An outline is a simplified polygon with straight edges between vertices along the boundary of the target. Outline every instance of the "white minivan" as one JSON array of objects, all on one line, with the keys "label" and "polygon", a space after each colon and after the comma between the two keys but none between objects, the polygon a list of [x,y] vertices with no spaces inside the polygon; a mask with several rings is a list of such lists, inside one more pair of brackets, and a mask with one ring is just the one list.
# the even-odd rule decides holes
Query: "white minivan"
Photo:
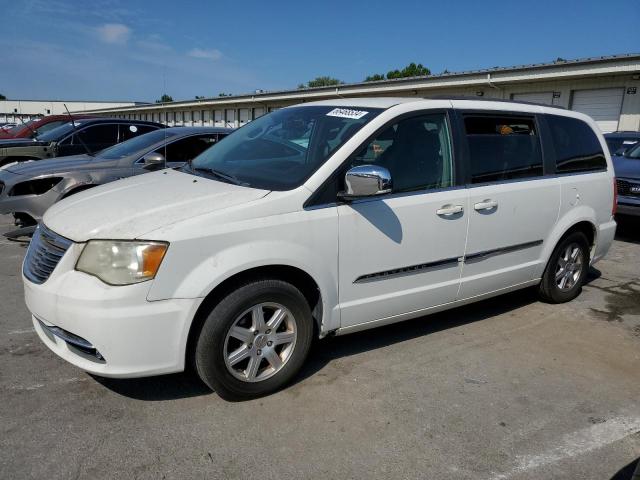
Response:
[{"label": "white minivan", "polygon": [[203,381],[225,399],[244,399],[272,392],[289,382],[303,364],[313,338],[344,334],[421,316],[529,286],[536,286],[545,302],[567,302],[578,295],[590,265],[603,258],[614,238],[615,179],[606,143],[592,119],[576,112],[533,104],[465,99],[367,98],[323,101],[280,109],[251,122],[197,157],[189,167],[133,177],[83,192],[51,207],[31,241],[23,266],[26,302],[41,340],[60,357],[93,374],[110,377],[133,377],[178,372],[192,364]]}]

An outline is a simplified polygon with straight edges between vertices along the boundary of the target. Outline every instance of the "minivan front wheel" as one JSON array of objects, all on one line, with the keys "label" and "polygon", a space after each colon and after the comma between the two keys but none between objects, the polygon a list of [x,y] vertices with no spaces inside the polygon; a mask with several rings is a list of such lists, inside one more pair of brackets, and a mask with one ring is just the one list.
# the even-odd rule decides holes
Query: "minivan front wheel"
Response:
[{"label": "minivan front wheel", "polygon": [[265,279],[244,284],[226,296],[214,306],[205,320],[195,346],[195,364],[197,373],[204,382],[222,397],[229,400],[240,400],[258,397],[275,391],[287,384],[300,369],[308,353],[313,334],[313,321],[310,308],[304,296],[295,286],[280,280]]},{"label": "minivan front wheel", "polygon": [[581,232],[573,232],[565,237],[556,247],[545,270],[540,284],[539,291],[543,300],[553,303],[562,303],[572,300],[577,297],[587,276],[589,265],[589,246],[586,236]]}]

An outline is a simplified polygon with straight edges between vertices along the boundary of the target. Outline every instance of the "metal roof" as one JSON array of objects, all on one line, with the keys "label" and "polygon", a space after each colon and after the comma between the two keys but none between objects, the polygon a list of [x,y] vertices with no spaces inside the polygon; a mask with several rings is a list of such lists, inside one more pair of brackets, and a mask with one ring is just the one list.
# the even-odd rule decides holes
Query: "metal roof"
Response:
[{"label": "metal roof", "polygon": [[[365,82],[343,83],[338,85],[270,91],[264,90],[248,93],[219,97],[210,97],[194,100],[188,100],[142,105],[137,105],[133,107],[120,107],[129,110],[161,109],[169,107],[189,106],[196,107],[200,104],[219,103],[234,103],[234,100],[241,101],[249,100],[259,102],[263,98],[283,95],[295,97],[310,94],[315,94],[320,96],[325,92],[337,92],[344,89],[366,88],[375,89],[381,87],[424,82],[453,79],[498,73],[514,73],[539,70],[552,69],[560,67],[572,67],[602,64],[613,61],[628,60],[636,60],[640,62],[640,53],[622,54],[566,60],[559,60],[543,63],[526,64],[504,67],[495,67],[482,69],[451,72],[421,76]],[[106,109],[88,110],[90,111],[109,111]],[[636,71],[640,72],[640,63]]]}]

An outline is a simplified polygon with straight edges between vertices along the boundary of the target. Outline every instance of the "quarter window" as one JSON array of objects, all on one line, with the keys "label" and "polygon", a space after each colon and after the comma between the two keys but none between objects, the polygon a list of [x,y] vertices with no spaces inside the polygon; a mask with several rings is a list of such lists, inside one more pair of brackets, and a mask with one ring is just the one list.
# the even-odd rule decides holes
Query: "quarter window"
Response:
[{"label": "quarter window", "polygon": [[351,165],[375,164],[387,168],[391,174],[394,192],[399,192],[450,187],[453,183],[453,175],[451,145],[445,114],[432,114],[402,120],[385,129],[373,140],[359,151]]},{"label": "quarter window", "polygon": [[534,119],[530,117],[490,116],[466,116],[464,120],[466,133],[470,152],[471,183],[482,183],[534,177],[543,175],[543,164],[539,138]]},{"label": "quarter window", "polygon": [[571,173],[600,170],[606,170],[607,166],[606,161],[600,142],[591,127],[583,121],[573,118],[554,115],[548,115],[547,118],[556,155],[556,173]]}]

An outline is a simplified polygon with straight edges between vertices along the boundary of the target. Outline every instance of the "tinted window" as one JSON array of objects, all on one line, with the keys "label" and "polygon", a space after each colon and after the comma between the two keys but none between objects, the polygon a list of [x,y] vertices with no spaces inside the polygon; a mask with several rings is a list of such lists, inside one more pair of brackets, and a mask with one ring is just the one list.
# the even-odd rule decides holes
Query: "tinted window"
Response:
[{"label": "tinted window", "polygon": [[394,192],[450,187],[453,182],[451,146],[446,118],[444,114],[432,114],[403,120],[387,128],[378,135],[357,154],[350,166],[374,164],[387,168],[391,174]]},{"label": "tinted window", "polygon": [[530,117],[488,116],[465,116],[465,127],[470,153],[471,183],[481,183],[534,177],[543,175],[543,164],[539,138],[534,119]]},{"label": "tinted window", "polygon": [[138,136],[127,141],[118,144],[104,150],[99,155],[100,158],[111,159],[116,159],[131,155],[149,147],[167,138],[171,138],[177,134],[177,132],[169,130],[162,129],[160,130],[155,130],[146,134]]},{"label": "tinted window", "polygon": [[205,135],[202,135],[190,137],[178,140],[162,147],[156,150],[156,153],[162,154],[168,162],[187,162],[191,160],[208,148],[216,143],[216,134],[209,134]]},{"label": "tinted window", "polygon": [[638,141],[638,139],[626,139],[622,137],[605,138],[608,147],[611,155],[621,155],[627,150],[634,146]]},{"label": "tinted window", "polygon": [[107,146],[115,144],[117,142],[118,134],[118,126],[113,124],[109,124],[105,125],[99,125],[91,126],[77,133],[76,135],[80,135],[81,139],[89,146],[93,145],[100,146]]},{"label": "tinted window", "polygon": [[560,173],[579,172],[606,169],[606,160],[599,141],[596,135],[589,125],[580,120],[572,118],[552,115],[548,115],[547,118],[556,155],[556,171]]},{"label": "tinted window", "polygon": [[140,125],[120,124],[120,142],[136,137],[143,134],[157,130],[158,128],[154,126],[146,125]]}]

